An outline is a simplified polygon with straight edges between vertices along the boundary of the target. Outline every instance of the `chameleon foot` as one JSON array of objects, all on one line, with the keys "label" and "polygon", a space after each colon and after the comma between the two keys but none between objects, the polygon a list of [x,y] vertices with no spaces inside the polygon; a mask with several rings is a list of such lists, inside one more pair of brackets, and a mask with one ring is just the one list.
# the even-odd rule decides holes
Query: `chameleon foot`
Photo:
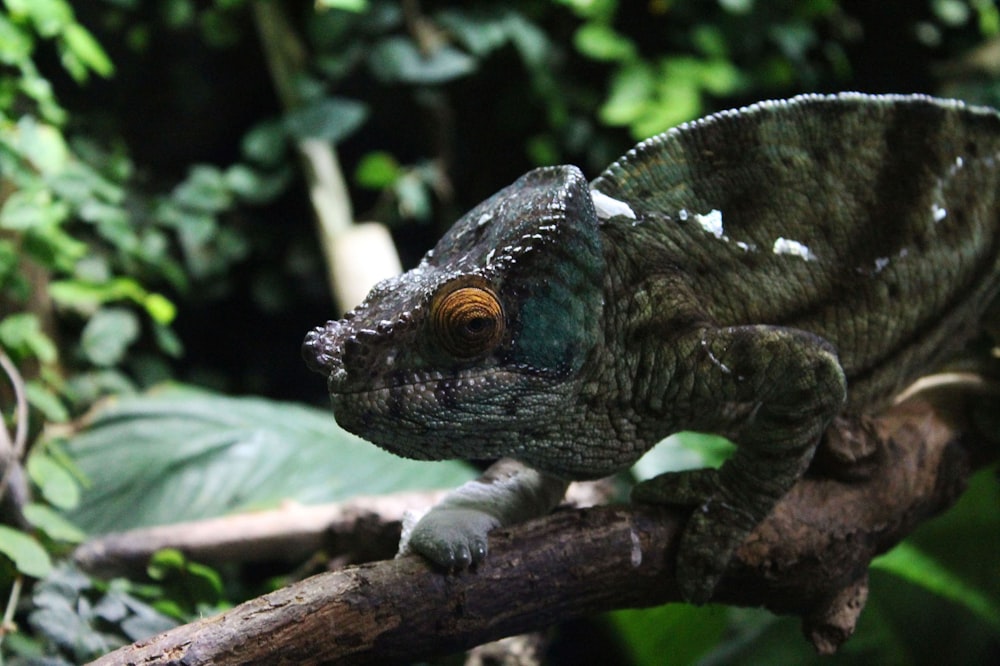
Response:
[{"label": "chameleon foot", "polygon": [[695,506],[681,539],[676,562],[676,577],[683,599],[695,604],[702,604],[709,601],[735,550],[758,521],[749,513],[736,509],[737,503],[728,497],[719,480],[718,470],[702,469],[688,472],[663,474],[639,484],[633,489],[632,500],[644,503]]},{"label": "chameleon foot", "polygon": [[495,517],[475,509],[463,508],[434,508],[421,518],[409,533],[404,535],[400,545],[400,553],[416,552],[440,566],[450,570],[462,570],[483,560],[487,554],[487,535],[490,530],[500,526],[500,521]]}]

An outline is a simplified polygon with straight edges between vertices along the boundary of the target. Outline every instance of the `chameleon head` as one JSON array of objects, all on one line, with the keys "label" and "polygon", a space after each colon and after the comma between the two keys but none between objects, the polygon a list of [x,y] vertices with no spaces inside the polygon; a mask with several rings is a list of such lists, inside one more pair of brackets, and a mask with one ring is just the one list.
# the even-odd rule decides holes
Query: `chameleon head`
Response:
[{"label": "chameleon head", "polygon": [[531,459],[530,451],[567,428],[567,406],[573,405],[587,357],[601,341],[604,267],[597,218],[586,180],[576,167],[551,167],[530,172],[462,217],[413,270],[375,285],[365,301],[339,321],[330,321],[308,333],[302,354],[311,369],[327,376],[335,417],[343,427],[399,455],[421,459],[517,457]]}]

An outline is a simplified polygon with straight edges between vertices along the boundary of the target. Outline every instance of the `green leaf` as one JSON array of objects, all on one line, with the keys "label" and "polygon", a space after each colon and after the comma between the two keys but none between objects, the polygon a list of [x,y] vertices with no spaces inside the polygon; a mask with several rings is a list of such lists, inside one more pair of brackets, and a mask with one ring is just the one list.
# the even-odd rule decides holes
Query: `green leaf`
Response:
[{"label": "green leaf", "polygon": [[389,153],[382,151],[374,151],[365,155],[361,160],[355,172],[355,179],[360,186],[372,189],[382,189],[390,185],[401,176],[401,169],[395,158]]},{"label": "green leaf", "polygon": [[872,567],[884,570],[947,599],[965,607],[996,630],[1000,630],[1000,608],[987,596],[975,588],[969,585],[914,546],[903,542],[889,552],[872,561]]},{"label": "green leaf", "polygon": [[368,0],[316,0],[316,5],[317,9],[334,9],[358,13],[362,13],[368,10],[369,6]]},{"label": "green leaf", "polygon": [[322,139],[336,143],[341,141],[359,128],[368,117],[368,109],[366,105],[356,100],[338,97],[326,97],[287,114],[285,118],[285,125],[288,132],[298,139],[315,138]]},{"label": "green leaf", "polygon": [[105,282],[92,282],[84,280],[67,280],[53,281],[49,286],[49,292],[54,301],[62,305],[86,312],[93,312],[103,304],[116,301],[129,300],[144,307],[152,319],[159,324],[167,324],[172,321],[176,313],[176,306],[162,295],[148,292],[132,278],[119,277]]},{"label": "green leaf", "polygon": [[477,56],[482,57],[503,46],[509,41],[508,18],[508,12],[487,14],[471,13],[463,9],[445,9],[435,16],[436,21],[450,33],[466,49]]},{"label": "green leaf", "polygon": [[173,330],[165,325],[157,323],[153,328],[153,332],[157,345],[162,352],[168,356],[175,358],[179,358],[183,353],[183,343]]},{"label": "green leaf", "polygon": [[18,120],[15,136],[14,144],[18,152],[45,176],[52,176],[63,170],[70,163],[70,152],[61,132],[57,128],[50,124],[38,121],[30,115],[25,115]]},{"label": "green leaf", "polygon": [[154,553],[151,557],[147,566],[147,573],[152,580],[161,581],[166,578],[168,572],[182,570],[187,560],[181,551],[173,548],[164,548]]},{"label": "green leaf", "polygon": [[221,576],[212,568],[200,563],[188,560],[182,552],[175,549],[163,549],[152,556],[147,568],[147,573],[151,579],[164,583],[170,597],[180,597],[193,610],[201,604],[208,605],[216,605],[222,601],[224,588]]},{"label": "green leaf", "polygon": [[[126,194],[122,186],[110,180],[83,161],[75,160],[69,162],[63,169],[45,181],[59,197],[80,208],[91,202],[114,206],[114,210],[124,212],[119,206],[124,201]],[[125,172],[114,176],[125,181],[129,176],[127,161],[117,169]],[[77,149],[86,152],[85,146],[77,146]],[[93,159],[101,159],[105,156],[94,156]],[[97,221],[86,217],[90,221]]]},{"label": "green leaf", "polygon": [[751,12],[754,6],[755,0],[719,0],[719,4],[727,11],[733,14],[747,14]]},{"label": "green leaf", "polygon": [[635,463],[632,470],[637,480],[646,480],[666,471],[680,471],[705,467],[719,467],[732,453],[734,446],[729,440],[719,436],[693,432],[681,432],[670,436],[661,441]]},{"label": "green leaf", "polygon": [[931,6],[938,19],[944,24],[950,27],[957,27],[963,25],[968,22],[971,14],[969,3],[962,0],[932,0]]},{"label": "green leaf", "polygon": [[106,367],[116,365],[121,362],[129,346],[139,337],[140,325],[134,312],[120,308],[101,308],[91,317],[82,331],[81,340],[82,350],[89,360],[97,366]]},{"label": "green leaf", "polygon": [[35,503],[30,503],[24,507],[24,515],[31,524],[43,532],[52,540],[70,543],[81,543],[86,537],[85,533],[74,525],[59,513],[46,505]]},{"label": "green leaf", "polygon": [[656,99],[649,104],[642,115],[630,124],[632,135],[637,139],[644,139],[660,133],[698,116],[702,110],[701,94],[696,82],[681,80],[674,81],[665,80],[658,82]]},{"label": "green leaf", "polygon": [[34,45],[34,41],[29,34],[20,27],[10,21],[0,12],[0,63],[16,66],[20,65],[30,58]]},{"label": "green leaf", "polygon": [[232,194],[221,171],[217,167],[206,165],[196,165],[190,171],[187,178],[174,189],[172,196],[175,201],[185,207],[199,212],[214,213],[227,209],[232,206]]},{"label": "green leaf", "polygon": [[154,293],[149,293],[141,302],[149,315],[154,321],[162,325],[166,325],[172,322],[176,315],[176,306],[168,299],[160,294]]},{"label": "green leaf", "polygon": [[68,26],[73,24],[73,13],[69,4],[63,0],[4,0],[13,17],[22,16],[30,20],[39,34],[45,37],[53,37],[57,35]]},{"label": "green leaf", "polygon": [[644,62],[637,62],[621,68],[612,76],[610,94],[598,113],[603,123],[615,126],[628,125],[645,113],[654,90],[655,80],[652,68]]},{"label": "green leaf", "polygon": [[0,552],[12,561],[16,569],[23,574],[36,578],[43,578],[52,570],[52,564],[49,555],[34,537],[4,525],[0,525]]},{"label": "green leaf", "polygon": [[395,36],[384,39],[377,44],[370,54],[369,62],[374,74],[385,82],[399,82],[415,84],[440,84],[466,75],[476,70],[476,59],[450,46],[441,46],[428,55],[422,54],[410,38]]},{"label": "green leaf", "polygon": [[[65,561],[56,566],[50,575],[35,585],[31,599],[33,608],[28,615],[28,622],[33,630],[45,638],[50,643],[49,654],[56,645],[62,652],[62,656],[70,658],[73,663],[88,662],[122,644],[122,638],[103,631],[106,627],[100,626],[91,599],[95,591],[93,581]],[[60,659],[58,663],[70,663]]]},{"label": "green leaf", "polygon": [[53,458],[42,452],[32,452],[27,461],[27,472],[32,481],[41,491],[43,497],[52,505],[65,510],[72,510],[78,506],[80,498],[80,487],[78,482],[67,469]]},{"label": "green leaf", "polygon": [[22,357],[35,356],[42,364],[48,364],[54,362],[58,355],[57,348],[50,338],[41,330],[41,326],[37,316],[31,313],[16,313],[5,316],[0,322],[0,344],[17,356]]},{"label": "green leaf", "polygon": [[411,217],[425,221],[431,214],[431,199],[428,185],[417,172],[410,171],[394,182],[394,190],[398,200],[398,207],[401,215],[405,217]]},{"label": "green leaf", "polygon": [[69,214],[69,208],[64,202],[54,201],[49,190],[38,188],[39,189],[21,190],[13,192],[6,200],[0,210],[0,227],[11,230],[20,231],[34,231],[41,234],[51,233],[52,229],[63,221]]},{"label": "green leaf", "polygon": [[560,4],[570,7],[577,16],[587,19],[595,19],[608,20],[613,17],[617,9],[619,0],[555,0]]},{"label": "green leaf", "polygon": [[72,271],[77,261],[86,255],[88,247],[85,243],[76,239],[68,234],[59,225],[50,225],[45,227],[30,230],[24,234],[22,248],[25,253],[31,256],[43,265],[60,272],[68,272]]},{"label": "green leaf", "polygon": [[110,59],[92,34],[79,24],[73,23],[65,28],[62,37],[68,50],[87,68],[103,77],[108,77],[115,71]]},{"label": "green leaf", "polygon": [[224,179],[226,186],[238,196],[243,199],[249,199],[254,198],[263,185],[264,177],[256,171],[248,166],[243,164],[236,164],[229,167],[224,173]]},{"label": "green leaf", "polygon": [[703,24],[695,27],[691,35],[692,41],[697,49],[704,55],[713,59],[724,59],[728,57],[728,47],[726,34],[716,25]]},{"label": "green leaf", "polygon": [[610,62],[625,60],[635,57],[636,52],[635,47],[631,40],[617,32],[607,24],[594,22],[583,24],[574,34],[574,45],[580,53],[595,60]]},{"label": "green leaf", "polygon": [[527,67],[536,73],[548,75],[547,59],[553,48],[548,36],[544,30],[519,14],[511,13],[505,22],[507,31],[519,54]]},{"label": "green leaf", "polygon": [[84,492],[81,505],[69,518],[90,534],[174,522],[276,505],[285,500],[313,503],[343,500],[358,494],[376,494],[412,489],[451,487],[473,478],[473,471],[461,462],[422,462],[400,459],[341,430],[329,412],[292,404],[252,398],[231,398],[201,391],[173,388],[143,396],[108,402],[96,413],[89,427],[67,443],[67,450],[77,466],[92,483]]},{"label": "green leaf", "polygon": [[670,664],[697,664],[697,658],[710,650],[720,641],[729,624],[727,614],[714,607],[697,607],[681,604],[671,604],[651,609],[615,611],[609,615],[633,658],[631,663],[646,664],[662,663],[663,655],[670,655]]},{"label": "green leaf", "polygon": [[717,96],[731,95],[742,85],[743,79],[739,70],[727,61],[718,59],[704,62],[701,68],[700,77],[702,87],[708,92]]},{"label": "green leaf", "polygon": [[281,162],[285,154],[287,145],[283,122],[275,120],[260,123],[251,128],[244,136],[241,142],[241,151],[246,160],[268,167]]},{"label": "green leaf", "polygon": [[46,384],[38,380],[31,380],[26,383],[25,390],[29,404],[40,413],[47,421],[55,423],[64,423],[70,419],[70,414],[60,397]]}]

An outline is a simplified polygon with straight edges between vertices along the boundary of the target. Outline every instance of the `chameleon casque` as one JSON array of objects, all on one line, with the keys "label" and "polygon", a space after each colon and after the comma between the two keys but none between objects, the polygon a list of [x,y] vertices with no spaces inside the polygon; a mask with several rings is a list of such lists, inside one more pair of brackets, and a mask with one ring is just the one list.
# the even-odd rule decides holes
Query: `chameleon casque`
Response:
[{"label": "chameleon casque", "polygon": [[549,511],[559,501],[569,480],[599,477],[627,468],[663,437],[681,430],[719,433],[739,446],[722,468],[663,474],[635,487],[634,500],[696,506],[681,541],[676,572],[685,598],[701,603],[709,598],[736,547],[808,467],[821,435],[834,416],[876,412],[910,382],[952,358],[979,328],[1000,286],[1000,113],[924,96],[844,94],[765,102],[696,120],[641,143],[590,183],[573,165],[533,170],[462,216],[414,270],[378,284],[357,309],[308,333],[302,349],[310,368],[327,376],[335,417],[343,427],[398,455],[420,459],[501,459],[480,479],[457,489],[419,521],[409,535],[408,547],[449,568],[465,567],[485,557],[488,530]]}]

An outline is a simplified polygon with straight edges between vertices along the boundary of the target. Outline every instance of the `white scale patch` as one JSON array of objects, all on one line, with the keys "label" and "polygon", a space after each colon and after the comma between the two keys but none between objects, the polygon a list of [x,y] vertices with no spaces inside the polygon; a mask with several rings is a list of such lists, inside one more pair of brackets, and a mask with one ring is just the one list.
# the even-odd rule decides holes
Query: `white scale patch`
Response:
[{"label": "white scale patch", "polygon": [[775,241],[772,248],[772,252],[777,255],[786,255],[797,256],[807,261],[815,261],[817,258],[806,245],[798,241],[778,237]]},{"label": "white scale patch", "polygon": [[724,237],[723,220],[721,211],[717,209],[713,209],[706,214],[695,214],[694,219],[705,231],[720,239]]},{"label": "white scale patch", "polygon": [[939,222],[943,220],[947,215],[947,210],[943,207],[936,203],[932,204],[932,212],[933,218],[935,222]]},{"label": "white scale patch", "polygon": [[[939,196],[945,188],[947,183],[957,175],[965,167],[965,159],[961,156],[957,156],[952,164],[948,168],[945,176],[937,178],[936,187],[936,191]],[[947,217],[948,211],[941,203],[933,202],[931,208],[931,212],[934,223],[938,223],[942,221]]]},{"label": "white scale patch", "polygon": [[700,226],[702,230],[716,238],[728,242],[732,242],[740,249],[746,252],[756,251],[756,247],[753,244],[742,241],[734,241],[725,235],[723,223],[723,215],[721,210],[717,209],[713,209],[704,214],[696,213],[692,213],[687,210],[682,208],[677,212],[678,220],[682,222],[686,222],[691,219]]},{"label": "white scale patch", "polygon": [[597,190],[591,190],[591,195],[597,214],[600,219],[608,219],[618,216],[622,216],[634,220],[636,219],[636,215],[632,208],[625,202],[615,199]]}]

